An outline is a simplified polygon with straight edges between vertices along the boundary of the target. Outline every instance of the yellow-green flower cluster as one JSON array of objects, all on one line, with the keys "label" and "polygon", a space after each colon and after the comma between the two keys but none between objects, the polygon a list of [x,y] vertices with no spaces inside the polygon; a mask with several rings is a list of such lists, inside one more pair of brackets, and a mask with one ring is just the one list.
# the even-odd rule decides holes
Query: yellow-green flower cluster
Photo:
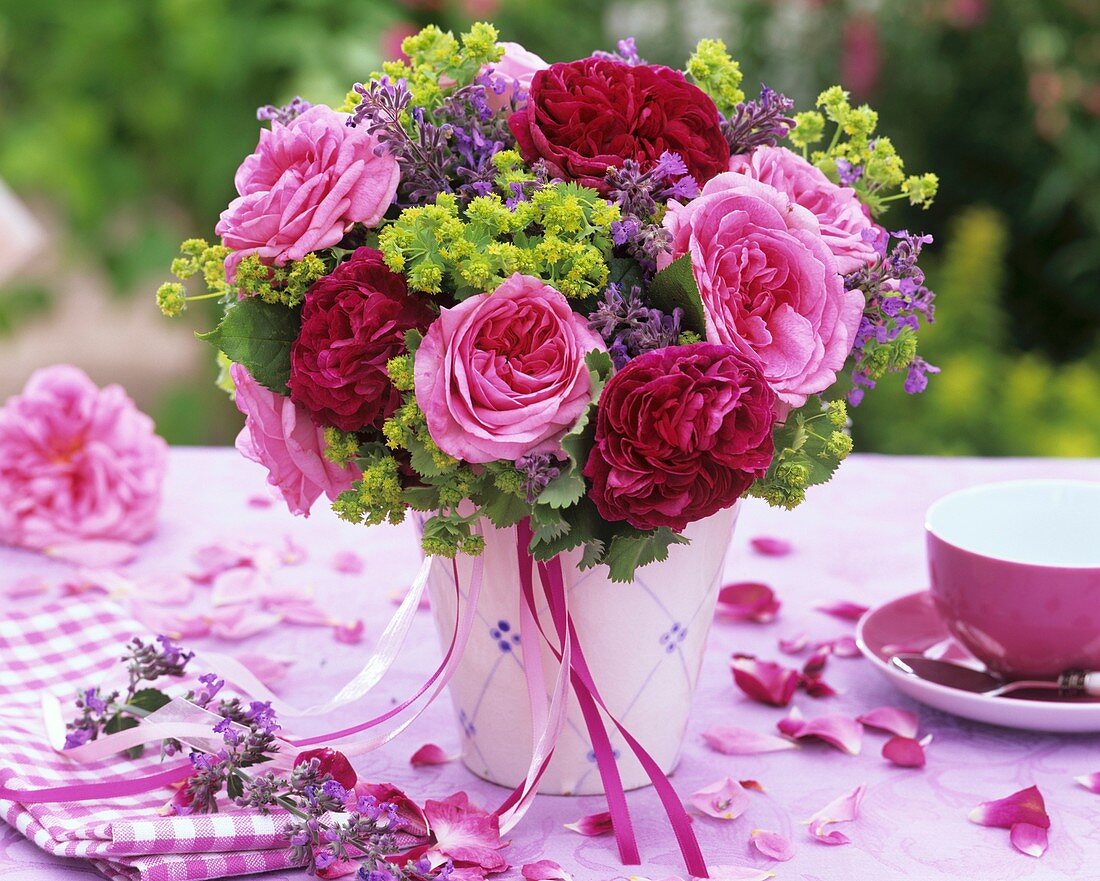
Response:
[{"label": "yellow-green flower cluster", "polygon": [[170,272],[182,282],[199,275],[203,280],[208,293],[196,296],[187,296],[183,285],[178,282],[166,282],[159,287],[156,293],[157,305],[165,316],[172,318],[177,317],[185,311],[188,303],[198,300],[226,297],[232,290],[225,277],[224,261],[230,250],[223,245],[209,245],[204,239],[192,238],[181,243],[179,256],[172,261]]},{"label": "yellow-green flower cluster", "polygon": [[[939,179],[932,173],[906,176],[903,162],[889,137],[875,134],[879,115],[867,105],[852,106],[847,92],[839,86],[833,86],[819,94],[816,104],[820,110],[801,112],[794,117],[796,124],[789,137],[790,142],[834,181],[845,180],[841,169],[858,169],[858,177],[850,182],[874,214],[880,214],[890,202],[906,198],[912,204],[927,208],[935,197]],[[810,150],[824,139],[827,121],[836,125],[827,149]]]},{"label": "yellow-green flower cluster", "polygon": [[715,39],[702,39],[686,63],[686,73],[695,84],[712,98],[723,116],[728,118],[733,115],[737,105],[746,98],[740,87],[742,76],[739,63],[731,58],[723,41]]},{"label": "yellow-green flower cluster", "polygon": [[325,444],[324,457],[333,463],[341,467],[345,467],[358,457],[360,444],[356,434],[342,431],[334,427],[329,426],[324,428],[324,436]]},{"label": "yellow-green flower cluster", "polygon": [[[413,105],[430,109],[438,107],[447,93],[470,83],[484,65],[500,60],[504,50],[498,43],[498,32],[490,23],[478,22],[458,38],[432,24],[403,40],[401,48],[407,60],[384,62],[382,71],[373,73],[369,79],[379,79],[386,75],[392,82],[404,78],[411,93]],[[348,94],[342,110],[349,113],[360,101],[360,95],[353,91]]]},{"label": "yellow-green flower cluster", "polygon": [[373,525],[385,522],[396,524],[404,521],[406,508],[397,460],[389,453],[378,451],[360,460],[363,475],[351,488],[342,493],[332,505],[334,512],[342,519],[354,523]]},{"label": "yellow-green flower cluster", "polygon": [[[619,208],[603,200],[596,191],[569,182],[536,189],[528,199],[509,207],[497,192],[475,198],[462,210],[453,194],[441,194],[432,205],[405,209],[396,221],[380,233],[379,246],[390,269],[406,275],[411,289],[432,294],[448,292],[460,299],[492,290],[516,271],[538,277],[571,298],[586,298],[601,291],[608,278],[607,258],[612,250],[610,227],[620,216]],[[501,160],[502,178],[511,174],[508,156]]]},{"label": "yellow-green flower cluster", "polygon": [[280,303],[293,309],[302,303],[310,286],[329,271],[325,263],[316,253],[309,253],[301,261],[291,261],[283,266],[271,266],[263,263],[257,255],[248,255],[240,261],[235,272],[234,284],[242,296],[255,296],[269,303]]}]

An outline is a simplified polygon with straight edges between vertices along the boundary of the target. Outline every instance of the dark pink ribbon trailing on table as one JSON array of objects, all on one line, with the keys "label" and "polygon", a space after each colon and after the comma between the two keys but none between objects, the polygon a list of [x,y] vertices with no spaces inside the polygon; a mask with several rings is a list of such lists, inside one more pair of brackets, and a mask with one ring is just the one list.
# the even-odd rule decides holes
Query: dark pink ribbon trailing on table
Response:
[{"label": "dark pink ribbon trailing on table", "polygon": [[[621,862],[627,865],[640,865],[640,855],[621,779],[602,714],[613,723],[646,771],[657,792],[676,837],[688,873],[704,879],[709,873],[685,808],[670,781],[647,751],[605,705],[586,661],[570,611],[560,558],[536,562],[528,551],[532,533],[527,519],[517,525],[516,545],[521,591],[521,642],[535,732],[535,748],[527,776],[496,811],[503,831],[517,824],[533,800],[539,782],[551,760],[564,721],[569,684],[577,698],[591,741],[604,789]],[[439,695],[453,674],[470,633],[484,570],[479,558],[475,563],[464,611],[458,566],[452,561],[457,608],[454,630],[442,662],[413,695],[378,716],[347,728],[283,742],[294,752],[311,745],[334,741],[378,727],[414,706],[434,685],[434,693],[408,720],[353,752],[365,752],[384,744],[406,728]],[[0,798],[29,803],[90,801],[146,792],[187,779],[192,771],[191,763],[182,763],[155,773],[119,781],[25,790],[6,786],[15,773],[10,770],[0,774]],[[416,605],[427,573],[426,566],[417,580],[415,596],[409,596],[379,642],[386,645],[373,655],[355,680],[377,681],[393,662],[405,638],[398,618]],[[125,748],[115,738],[127,734],[127,748],[135,738],[152,740],[173,736],[171,724],[143,726],[103,738],[72,751],[74,760],[93,761]],[[214,655],[228,669],[218,672],[254,697],[287,706],[234,660]],[[546,697],[538,638],[541,634],[560,666],[549,705]],[[553,627],[552,634],[542,625],[532,575],[536,568]],[[176,723],[190,735],[194,724]],[[318,714],[309,710],[290,712],[301,716]],[[385,637],[393,629],[395,636],[387,643]]]}]

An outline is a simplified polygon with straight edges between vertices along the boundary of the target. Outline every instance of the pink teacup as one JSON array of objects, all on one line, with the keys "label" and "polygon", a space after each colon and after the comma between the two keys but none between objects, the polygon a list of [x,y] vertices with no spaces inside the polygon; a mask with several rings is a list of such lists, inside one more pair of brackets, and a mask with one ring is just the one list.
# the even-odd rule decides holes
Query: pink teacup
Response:
[{"label": "pink teacup", "polygon": [[983,485],[949,494],[932,505],[926,516],[927,545],[932,593],[937,609],[953,635],[992,670],[1015,677],[1050,677],[1072,668],[1100,670],[1100,483],[1063,480],[1031,480]]}]

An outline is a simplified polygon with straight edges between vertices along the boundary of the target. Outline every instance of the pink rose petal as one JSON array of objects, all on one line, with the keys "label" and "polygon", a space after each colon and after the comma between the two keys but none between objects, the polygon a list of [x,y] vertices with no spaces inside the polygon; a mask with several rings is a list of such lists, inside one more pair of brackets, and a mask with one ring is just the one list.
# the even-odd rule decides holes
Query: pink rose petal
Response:
[{"label": "pink rose petal", "polygon": [[702,733],[702,738],[709,747],[717,752],[728,755],[751,755],[779,751],[796,748],[796,745],[789,740],[772,735],[734,726],[715,726]]},{"label": "pink rose petal", "polygon": [[808,696],[818,699],[836,696],[838,693],[835,689],[819,677],[814,677],[800,676],[799,684]]},{"label": "pink rose petal", "polygon": [[228,542],[220,541],[198,548],[192,556],[198,567],[194,572],[189,573],[189,577],[194,581],[201,584],[210,584],[221,573],[239,567],[254,567],[254,552],[240,542]]},{"label": "pink rose petal", "polygon": [[785,862],[793,858],[795,852],[793,844],[790,840],[778,833],[764,830],[753,830],[749,842],[763,855],[772,859]]},{"label": "pink rose petal", "polygon": [[150,579],[143,582],[140,588],[140,594],[144,601],[160,605],[186,605],[192,601],[195,591],[194,583],[184,576],[177,574],[171,574]]},{"label": "pink rose petal", "polygon": [[854,821],[858,816],[859,807],[866,790],[866,786],[860,785],[850,792],[837,798],[813,815],[808,822],[811,836],[823,844],[840,845],[850,843],[850,838],[837,830],[825,831],[826,826],[837,823]]},{"label": "pink rose petal", "polygon": [[591,837],[603,835],[612,831],[611,816],[609,812],[602,812],[585,816],[572,823],[566,823],[564,827],[582,835]]},{"label": "pink rose petal", "polygon": [[842,658],[856,658],[862,656],[854,637],[850,635],[845,635],[829,641],[821,643],[819,647],[828,649],[832,655]]},{"label": "pink rose petal", "polygon": [[266,596],[272,587],[267,575],[256,569],[249,567],[238,567],[222,571],[212,579],[211,600],[216,607],[243,603],[252,603]]},{"label": "pink rose petal", "polygon": [[689,804],[703,814],[717,819],[732,820],[742,815],[750,805],[748,794],[739,782],[729,777],[727,777],[700,789],[689,796]]},{"label": "pink rose petal", "polygon": [[276,626],[283,619],[278,615],[261,611],[254,611],[242,606],[231,606],[213,610],[208,616],[211,627],[210,634],[221,639],[234,640],[242,640],[264,632]]},{"label": "pink rose petal", "polygon": [[260,682],[269,687],[284,679],[288,670],[295,662],[295,658],[275,655],[245,653],[236,655],[236,660],[252,673]]},{"label": "pink rose petal", "polygon": [[857,717],[859,722],[869,727],[885,731],[903,738],[916,738],[918,731],[918,721],[916,715],[910,711],[890,706],[884,706],[870,710]]},{"label": "pink rose petal", "polygon": [[778,642],[780,650],[786,654],[793,655],[797,655],[804,651],[809,642],[808,635],[804,632],[800,632],[787,637],[781,637]]},{"label": "pink rose petal", "polygon": [[269,612],[287,623],[304,626],[329,626],[334,624],[332,616],[326,611],[312,602],[292,601],[268,605]]},{"label": "pink rose petal", "polygon": [[739,781],[741,786],[747,790],[753,790],[762,793],[766,792],[764,786],[758,781],[754,779],[743,779]]},{"label": "pink rose petal", "polygon": [[792,549],[791,543],[783,539],[766,536],[758,536],[750,539],[750,545],[755,552],[762,555],[778,557],[785,556],[791,553]]},{"label": "pink rose petal", "polygon": [[353,622],[337,624],[333,629],[333,638],[338,643],[352,645],[362,643],[364,632],[364,623],[360,618]]},{"label": "pink rose petal", "polygon": [[445,751],[436,744],[428,743],[416,750],[410,758],[410,764],[415,767],[424,766],[431,766],[449,763],[455,757],[447,755]]},{"label": "pink rose petal", "polygon": [[768,585],[756,582],[739,582],[725,585],[720,589],[716,609],[716,616],[720,619],[728,621],[749,621],[757,623],[769,623],[775,619],[781,607],[780,601],[776,598],[773,590]]},{"label": "pink rose petal", "polygon": [[789,704],[799,683],[799,675],[797,671],[769,661],[760,661],[751,656],[734,656],[731,660],[730,665],[735,683],[749,698],[772,706],[783,707]]},{"label": "pink rose petal", "polygon": [[122,541],[96,540],[86,540],[53,545],[44,549],[44,553],[49,557],[83,567],[94,568],[108,568],[126,565],[138,557],[138,547],[134,543]]},{"label": "pink rose petal", "polygon": [[308,558],[308,550],[303,546],[295,542],[293,538],[289,535],[284,535],[282,543],[278,551],[279,561],[286,566],[295,566],[305,562]]},{"label": "pink rose petal", "polygon": [[1010,828],[1020,822],[1049,829],[1050,823],[1042,794],[1035,785],[1001,799],[983,802],[969,814],[969,819],[979,825],[1002,828]]},{"label": "pink rose petal", "polygon": [[1010,828],[1010,842],[1020,852],[1036,858],[1043,856],[1048,846],[1048,830],[1044,827],[1027,823],[1017,823]]},{"label": "pink rose petal", "polygon": [[17,600],[41,595],[49,591],[49,584],[39,577],[32,575],[26,575],[9,584],[3,591],[3,595],[8,599]]},{"label": "pink rose petal", "polygon": [[341,551],[334,554],[331,564],[333,569],[337,572],[344,574],[359,574],[363,572],[365,563],[362,558],[357,554],[351,551]]},{"label": "pink rose petal", "polygon": [[841,714],[828,714],[805,721],[797,707],[792,709],[789,716],[776,724],[779,730],[788,736],[799,740],[813,738],[821,740],[844,752],[857,756],[861,752],[863,729],[862,724],[855,719]]},{"label": "pink rose petal", "polygon": [[1092,774],[1075,777],[1075,781],[1093,793],[1100,794],[1100,771]]},{"label": "pink rose petal", "polygon": [[132,602],[129,607],[132,615],[150,630],[167,636],[175,640],[184,640],[205,637],[211,634],[211,623],[208,618],[200,614],[185,614],[147,605],[142,603]]},{"label": "pink rose petal", "polygon": [[102,594],[117,598],[134,597],[138,595],[138,585],[129,578],[111,570],[100,570],[82,569],[60,583],[61,593],[65,596],[77,596],[85,594]]},{"label": "pink rose petal", "polygon": [[260,598],[262,607],[276,613],[282,607],[301,604],[306,605],[313,605],[314,593],[312,587],[296,582],[269,582]]},{"label": "pink rose petal", "polygon": [[803,665],[802,672],[804,676],[812,678],[818,677],[824,670],[827,664],[828,658],[830,653],[828,649],[818,647]]},{"label": "pink rose petal", "polygon": [[892,763],[901,767],[916,768],[924,767],[926,763],[926,757],[923,744],[914,738],[895,735],[887,740],[882,749],[882,756]]},{"label": "pink rose petal", "polygon": [[544,859],[536,862],[523,865],[521,869],[522,878],[526,881],[573,881],[573,876],[552,860]]},{"label": "pink rose petal", "polygon": [[868,611],[868,607],[848,601],[840,601],[832,604],[816,607],[817,610],[840,619],[850,621],[857,621]]},{"label": "pink rose petal", "polygon": [[248,507],[259,509],[265,509],[271,507],[275,500],[269,496],[261,495],[252,495],[247,500]]}]

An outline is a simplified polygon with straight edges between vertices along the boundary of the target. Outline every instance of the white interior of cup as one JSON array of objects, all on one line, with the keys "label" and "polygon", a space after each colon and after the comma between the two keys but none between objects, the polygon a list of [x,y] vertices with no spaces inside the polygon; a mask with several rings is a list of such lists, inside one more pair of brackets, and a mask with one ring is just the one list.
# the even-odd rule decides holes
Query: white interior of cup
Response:
[{"label": "white interior of cup", "polygon": [[925,524],[927,530],[944,541],[975,554],[1011,562],[1073,568],[1100,568],[1100,482],[1061,480],[1032,480],[987,484],[956,492],[943,497],[928,509]]}]

